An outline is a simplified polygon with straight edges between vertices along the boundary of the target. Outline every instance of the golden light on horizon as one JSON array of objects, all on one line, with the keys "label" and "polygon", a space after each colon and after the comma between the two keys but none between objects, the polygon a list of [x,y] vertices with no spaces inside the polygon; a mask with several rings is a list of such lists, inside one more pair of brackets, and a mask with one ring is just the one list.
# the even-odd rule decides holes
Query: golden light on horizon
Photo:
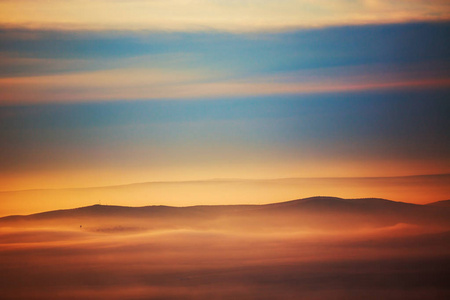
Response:
[{"label": "golden light on horizon", "polygon": [[447,299],[450,264],[450,74],[450,0],[276,0],[0,0],[0,275],[0,298],[6,300],[75,299],[98,300],[149,299],[199,300],[220,299],[341,299],[350,300]]}]

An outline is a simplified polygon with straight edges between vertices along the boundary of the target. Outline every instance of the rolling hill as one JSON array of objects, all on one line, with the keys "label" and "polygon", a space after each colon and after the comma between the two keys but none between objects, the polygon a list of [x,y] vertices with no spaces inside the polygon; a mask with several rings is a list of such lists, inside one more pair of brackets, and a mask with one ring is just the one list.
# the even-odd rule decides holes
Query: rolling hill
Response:
[{"label": "rolling hill", "polygon": [[113,232],[115,228],[123,231],[127,228],[145,230],[180,229],[238,229],[255,231],[262,230],[292,229],[343,230],[377,227],[393,226],[400,223],[450,227],[450,208],[444,205],[420,205],[374,198],[354,199],[345,199],[333,197],[312,197],[284,202],[261,205],[229,205],[177,207],[163,206],[127,207],[122,206],[96,205],[72,209],[52,211],[22,216],[11,216],[0,218],[0,226],[43,226],[51,224],[73,227],[81,226],[89,230],[109,231]]}]

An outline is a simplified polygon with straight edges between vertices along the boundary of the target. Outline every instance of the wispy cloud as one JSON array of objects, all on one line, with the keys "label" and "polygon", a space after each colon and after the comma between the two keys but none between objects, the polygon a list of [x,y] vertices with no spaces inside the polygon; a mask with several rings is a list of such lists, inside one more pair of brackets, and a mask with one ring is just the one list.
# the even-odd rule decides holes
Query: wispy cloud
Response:
[{"label": "wispy cloud", "polygon": [[386,89],[439,88],[448,85],[448,53],[445,39],[449,31],[449,25],[445,24],[425,24],[346,27],[296,31],[288,33],[266,34],[165,33],[103,32],[92,33],[80,32],[63,33],[55,31],[1,30],[0,59],[0,86],[2,90],[0,103],[25,103],[154,99],[167,99],[210,98],[286,94],[306,94]]},{"label": "wispy cloud", "polygon": [[323,1],[274,1],[170,0],[164,1],[0,0],[0,181],[3,188],[38,186],[85,186],[95,182],[127,182],[152,180],[243,176],[248,177],[301,176],[393,175],[448,172],[447,149],[449,65],[448,37],[450,33],[449,1]]},{"label": "wispy cloud", "polygon": [[196,31],[215,30],[239,32],[246,31],[277,30],[310,27],[318,27],[357,24],[370,24],[448,20],[450,16],[450,7],[448,1],[402,0],[395,1],[381,0],[365,0],[353,1],[339,0],[333,1],[287,0],[277,1],[255,0],[240,1],[220,0],[188,0],[144,1],[140,0],[128,1],[118,1],[98,0],[94,1],[74,0],[65,1],[3,0],[0,4],[0,18],[2,27],[48,28],[102,30],[106,29],[121,30],[147,29],[151,30]]},{"label": "wispy cloud", "polygon": [[9,102],[13,103],[28,102],[61,102],[82,100],[86,101],[94,99],[99,100],[110,100],[146,98],[152,99],[159,98],[173,97],[174,93],[170,91],[181,84],[186,84],[199,79],[199,75],[189,72],[172,71],[170,73],[163,70],[139,69],[121,69],[117,70],[98,71],[42,76],[6,78],[0,79],[0,85],[3,92],[1,96],[0,102]]},{"label": "wispy cloud", "polygon": [[427,71],[429,66],[417,66],[412,70],[390,70],[382,67],[364,66],[362,67],[341,67],[299,71],[263,76],[256,76],[239,79],[223,79],[227,75],[218,73],[214,74],[207,70],[188,70],[126,69],[98,71],[40,76],[0,78],[0,87],[2,93],[0,97],[0,103],[26,103],[59,102],[152,99],[189,99],[231,97],[285,94],[313,94],[388,89],[434,88],[445,87],[450,84],[450,79],[437,66],[430,75]]}]

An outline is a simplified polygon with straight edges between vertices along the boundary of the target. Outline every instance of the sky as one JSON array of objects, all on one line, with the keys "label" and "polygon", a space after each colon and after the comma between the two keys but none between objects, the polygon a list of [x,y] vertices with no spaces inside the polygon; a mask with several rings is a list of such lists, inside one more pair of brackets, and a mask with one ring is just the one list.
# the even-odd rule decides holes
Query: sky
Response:
[{"label": "sky", "polygon": [[224,178],[264,179],[303,177],[383,177],[450,173],[450,118],[450,41],[450,5],[448,1],[399,0],[321,1],[296,0],[269,1],[263,0],[168,0],[162,1],[86,0],[0,0],[0,191],[32,189],[85,187],[156,181],[177,181]]}]

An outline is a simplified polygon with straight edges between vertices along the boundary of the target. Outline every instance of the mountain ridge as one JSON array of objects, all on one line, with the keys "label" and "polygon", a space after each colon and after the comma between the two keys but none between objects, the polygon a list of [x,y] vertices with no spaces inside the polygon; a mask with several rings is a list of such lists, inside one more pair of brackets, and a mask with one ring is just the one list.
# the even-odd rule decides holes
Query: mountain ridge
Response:
[{"label": "mountain ridge", "polygon": [[94,211],[101,212],[106,210],[119,209],[126,211],[127,210],[137,210],[141,209],[145,210],[150,209],[160,210],[169,209],[180,209],[221,208],[259,208],[264,209],[270,207],[293,206],[301,204],[305,204],[311,202],[315,204],[322,202],[329,202],[332,204],[338,202],[352,202],[357,201],[361,202],[376,201],[387,203],[398,203],[416,206],[423,206],[436,204],[444,201],[440,201],[427,204],[417,204],[378,198],[355,198],[347,199],[338,197],[326,196],[314,196],[305,198],[291,200],[279,202],[263,204],[243,204],[221,205],[203,205],[181,206],[158,205],[136,206],[106,205],[96,204],[74,208],[53,210],[24,215],[12,215],[0,217],[0,219],[15,217],[28,217],[43,216],[52,214],[72,212]]},{"label": "mountain ridge", "polygon": [[422,225],[431,225],[442,226],[450,228],[450,208],[430,205],[424,205],[393,201],[379,198],[344,199],[336,197],[318,196],[275,203],[252,205],[201,205],[180,207],[161,205],[134,207],[98,204],[71,209],[56,210],[27,215],[14,215],[0,218],[0,226],[14,226],[18,224],[33,224],[33,226],[43,226],[47,224],[61,224],[72,227],[84,224],[94,224],[108,228],[123,228],[174,229],[208,228],[213,229],[232,229],[236,230],[244,228],[250,230],[275,230],[285,228],[304,228],[331,229],[335,230],[344,229],[393,226],[400,223]]},{"label": "mountain ridge", "polygon": [[443,200],[439,201],[433,202],[426,204],[432,206],[446,207],[450,207],[450,200]]}]

